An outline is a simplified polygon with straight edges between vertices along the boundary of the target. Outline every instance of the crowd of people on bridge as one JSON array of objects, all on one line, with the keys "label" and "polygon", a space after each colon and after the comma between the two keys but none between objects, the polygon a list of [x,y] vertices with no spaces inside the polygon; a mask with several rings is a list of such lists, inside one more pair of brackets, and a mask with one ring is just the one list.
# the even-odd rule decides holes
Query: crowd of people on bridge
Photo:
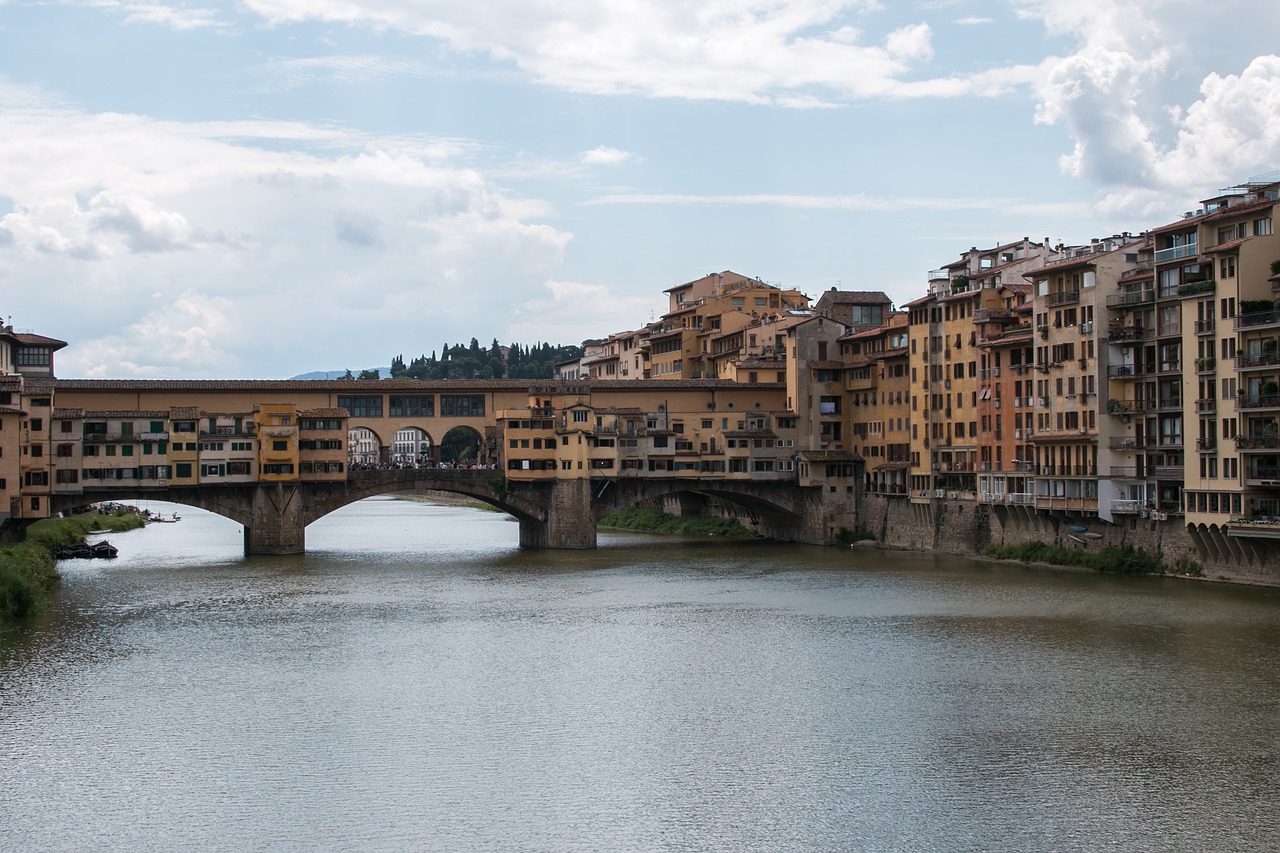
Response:
[{"label": "crowd of people on bridge", "polygon": [[369,471],[432,469],[465,470],[485,470],[494,469],[496,465],[477,462],[448,461],[432,462],[429,458],[415,462],[379,462],[375,463],[351,461],[348,467],[351,472]]}]

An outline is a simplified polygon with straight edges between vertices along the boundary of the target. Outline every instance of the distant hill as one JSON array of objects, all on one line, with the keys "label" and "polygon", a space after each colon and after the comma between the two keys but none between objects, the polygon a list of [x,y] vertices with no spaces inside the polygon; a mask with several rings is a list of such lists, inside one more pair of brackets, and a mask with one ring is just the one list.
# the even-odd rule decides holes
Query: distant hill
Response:
[{"label": "distant hill", "polygon": [[[314,371],[290,377],[291,380],[325,380],[340,379],[346,375],[347,371],[345,369],[333,371]],[[385,367],[376,368],[381,379],[390,378],[390,369]],[[356,370],[351,372],[357,376],[362,371]]]}]

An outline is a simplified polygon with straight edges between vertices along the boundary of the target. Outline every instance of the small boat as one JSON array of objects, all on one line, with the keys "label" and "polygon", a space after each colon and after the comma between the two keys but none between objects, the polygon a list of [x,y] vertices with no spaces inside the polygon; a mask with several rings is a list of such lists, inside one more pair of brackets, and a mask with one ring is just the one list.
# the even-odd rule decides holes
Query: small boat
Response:
[{"label": "small boat", "polygon": [[1080,525],[1070,525],[1071,530],[1077,533],[1082,533],[1086,531],[1087,527]]},{"label": "small boat", "polygon": [[1068,534],[1068,538],[1082,545],[1087,544],[1085,540],[1078,537],[1074,535]]},{"label": "small boat", "polygon": [[119,551],[106,540],[91,544],[82,542],[56,549],[54,553],[55,559],[81,559],[98,558],[109,559],[117,557]]},{"label": "small boat", "polygon": [[1094,532],[1086,532],[1082,535],[1087,539],[1095,540],[1103,538],[1103,534],[1098,533]]}]

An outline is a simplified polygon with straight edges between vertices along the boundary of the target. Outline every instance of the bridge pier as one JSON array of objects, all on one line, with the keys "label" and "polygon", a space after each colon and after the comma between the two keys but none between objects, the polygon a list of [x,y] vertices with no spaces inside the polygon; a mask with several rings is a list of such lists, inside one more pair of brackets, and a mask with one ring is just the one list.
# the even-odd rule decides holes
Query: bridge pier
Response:
[{"label": "bridge pier", "polygon": [[305,549],[305,522],[302,489],[298,483],[275,483],[257,486],[253,491],[250,521],[244,527],[244,546],[246,554],[269,554],[278,555],[303,553]]},{"label": "bridge pier", "polygon": [[532,549],[592,549],[596,547],[596,528],[591,510],[592,500],[592,482],[586,479],[558,480],[546,483],[546,521],[521,518],[519,543],[521,548]]}]

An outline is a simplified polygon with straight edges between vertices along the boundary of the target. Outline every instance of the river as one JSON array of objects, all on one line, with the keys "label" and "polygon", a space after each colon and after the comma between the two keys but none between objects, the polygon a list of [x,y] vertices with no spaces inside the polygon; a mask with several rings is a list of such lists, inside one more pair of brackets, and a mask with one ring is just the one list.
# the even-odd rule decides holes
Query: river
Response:
[{"label": "river", "polygon": [[63,562],[64,585],[48,615],[33,625],[0,631],[0,850],[700,851],[1272,851],[1280,849],[1280,596],[1276,590],[1038,569],[935,555],[604,533],[593,552],[520,552],[517,525],[495,512],[370,498],[310,526],[305,557],[242,557],[238,524],[194,509],[153,503],[183,520],[112,537],[118,560]]}]

